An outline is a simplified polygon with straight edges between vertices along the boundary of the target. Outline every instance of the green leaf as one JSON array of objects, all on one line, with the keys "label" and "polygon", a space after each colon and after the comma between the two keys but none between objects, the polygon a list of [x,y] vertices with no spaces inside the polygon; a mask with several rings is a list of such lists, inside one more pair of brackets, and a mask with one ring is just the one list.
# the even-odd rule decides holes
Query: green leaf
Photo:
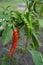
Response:
[{"label": "green leaf", "polygon": [[2,59],[2,64],[0,65],[8,65],[8,59],[9,61],[8,55],[4,55]]},{"label": "green leaf", "polygon": [[2,36],[3,30],[0,31],[0,36]]},{"label": "green leaf", "polygon": [[43,65],[43,58],[41,53],[37,51],[33,50],[30,50],[30,52],[32,56],[33,61],[35,65]]},{"label": "green leaf", "polygon": [[40,12],[42,15],[43,17],[43,5],[42,3],[40,10]]},{"label": "green leaf", "polygon": [[6,27],[2,34],[2,41],[3,45],[6,45],[12,37],[13,33],[11,28],[10,27]]},{"label": "green leaf", "polygon": [[2,27],[5,28],[7,24],[7,22],[6,21],[2,21],[1,24]]},{"label": "green leaf", "polygon": [[39,20],[37,20],[34,22],[33,22],[32,26],[33,24],[33,28],[35,32],[35,33],[39,33],[40,29],[39,22]]},{"label": "green leaf", "polygon": [[31,49],[35,49],[34,43],[30,43],[29,45]]},{"label": "green leaf", "polygon": [[36,2],[40,2],[40,0],[35,0]]},{"label": "green leaf", "polygon": [[3,61],[1,65],[6,65],[6,62]]},{"label": "green leaf", "polygon": [[42,28],[43,28],[43,18],[41,18],[40,20],[39,18],[39,23]]},{"label": "green leaf", "polygon": [[2,60],[2,64],[0,65],[15,65],[16,61],[16,58],[12,57],[11,59],[8,55],[9,54],[4,54]]},{"label": "green leaf", "polygon": [[0,19],[4,18],[3,12],[4,11],[0,12]]},{"label": "green leaf", "polygon": [[36,51],[38,48],[41,44],[37,36],[34,32],[32,32],[32,36],[33,44],[34,44]]}]

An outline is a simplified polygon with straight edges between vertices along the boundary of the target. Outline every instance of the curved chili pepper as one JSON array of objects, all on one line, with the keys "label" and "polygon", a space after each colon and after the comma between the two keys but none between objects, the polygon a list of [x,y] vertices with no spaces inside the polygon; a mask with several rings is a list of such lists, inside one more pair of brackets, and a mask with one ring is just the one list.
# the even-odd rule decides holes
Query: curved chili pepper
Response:
[{"label": "curved chili pepper", "polygon": [[17,44],[18,40],[18,32],[16,28],[14,31],[13,29],[13,42],[12,46],[10,50],[9,57],[12,57],[13,54]]}]

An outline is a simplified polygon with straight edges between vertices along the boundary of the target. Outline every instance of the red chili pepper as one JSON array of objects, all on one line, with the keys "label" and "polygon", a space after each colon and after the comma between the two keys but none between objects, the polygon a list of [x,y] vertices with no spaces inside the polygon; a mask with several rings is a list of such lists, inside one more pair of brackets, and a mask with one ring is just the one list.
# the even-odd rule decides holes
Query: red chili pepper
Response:
[{"label": "red chili pepper", "polygon": [[12,46],[10,50],[9,57],[12,57],[13,54],[17,44],[18,40],[18,32],[16,28],[14,31],[13,29],[13,42]]}]

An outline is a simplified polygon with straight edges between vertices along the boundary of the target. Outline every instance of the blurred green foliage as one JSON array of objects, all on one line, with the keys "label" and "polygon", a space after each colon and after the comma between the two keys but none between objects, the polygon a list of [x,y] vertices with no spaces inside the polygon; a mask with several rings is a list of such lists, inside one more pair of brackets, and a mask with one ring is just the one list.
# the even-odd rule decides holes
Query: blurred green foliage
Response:
[{"label": "blurred green foliage", "polygon": [[16,10],[17,7],[20,2],[23,2],[23,0],[0,0],[0,10],[2,10],[1,6],[2,7],[12,6],[9,8],[12,10]]}]

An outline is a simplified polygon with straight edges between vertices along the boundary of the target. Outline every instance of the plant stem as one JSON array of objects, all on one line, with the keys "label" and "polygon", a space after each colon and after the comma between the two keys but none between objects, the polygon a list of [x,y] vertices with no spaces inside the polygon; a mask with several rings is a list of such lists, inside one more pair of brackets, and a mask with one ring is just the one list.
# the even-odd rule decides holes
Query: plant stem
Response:
[{"label": "plant stem", "polygon": [[12,58],[10,58],[10,65],[12,65]]},{"label": "plant stem", "polygon": [[19,65],[20,62],[23,58],[26,52],[28,44],[28,36],[26,39],[25,50],[22,54],[22,55],[16,64],[17,65]]}]

